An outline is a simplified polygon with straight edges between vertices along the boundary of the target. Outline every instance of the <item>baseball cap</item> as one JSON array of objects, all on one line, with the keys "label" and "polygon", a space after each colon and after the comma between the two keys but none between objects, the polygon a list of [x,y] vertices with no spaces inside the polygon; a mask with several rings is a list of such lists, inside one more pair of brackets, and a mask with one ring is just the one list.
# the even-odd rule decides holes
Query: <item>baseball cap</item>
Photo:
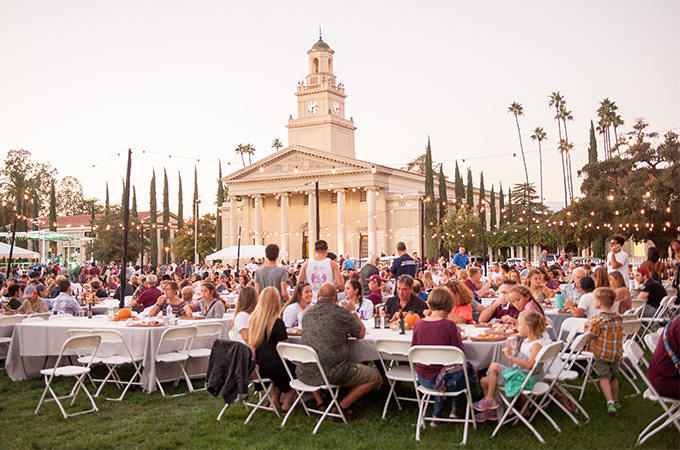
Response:
[{"label": "baseball cap", "polygon": [[382,281],[381,277],[379,275],[375,274],[373,275],[366,280],[369,281],[373,281],[379,283],[383,282]]},{"label": "baseball cap", "polygon": [[48,287],[43,284],[38,284],[35,289],[37,290],[35,291],[41,291],[47,289],[47,288]]},{"label": "baseball cap", "polygon": [[31,285],[29,285],[24,289],[24,293],[23,298],[27,298],[31,297],[35,294],[36,290],[35,286]]},{"label": "baseball cap", "polygon": [[644,267],[641,267],[637,269],[637,272],[645,275],[649,277],[650,275],[650,273],[648,269]]}]

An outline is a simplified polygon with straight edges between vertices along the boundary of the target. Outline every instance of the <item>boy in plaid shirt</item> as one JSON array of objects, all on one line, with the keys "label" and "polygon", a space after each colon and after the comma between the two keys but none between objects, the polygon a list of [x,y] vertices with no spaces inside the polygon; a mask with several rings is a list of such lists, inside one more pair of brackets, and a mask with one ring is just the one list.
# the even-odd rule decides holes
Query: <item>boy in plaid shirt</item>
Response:
[{"label": "boy in plaid shirt", "polygon": [[597,288],[594,292],[594,306],[602,311],[592,316],[585,325],[585,330],[589,331],[591,335],[585,349],[593,353],[595,358],[594,363],[595,371],[599,377],[601,389],[607,401],[607,411],[610,417],[615,417],[620,406],[618,399],[618,390],[619,362],[622,356],[623,333],[622,318],[611,310],[616,300],[616,292],[609,288]]}]

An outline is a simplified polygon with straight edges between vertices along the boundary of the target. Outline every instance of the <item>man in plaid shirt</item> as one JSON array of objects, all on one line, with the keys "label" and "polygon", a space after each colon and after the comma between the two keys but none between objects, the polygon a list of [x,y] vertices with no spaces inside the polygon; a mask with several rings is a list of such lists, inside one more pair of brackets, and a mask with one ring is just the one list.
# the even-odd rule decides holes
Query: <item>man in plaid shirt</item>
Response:
[{"label": "man in plaid shirt", "polygon": [[617,410],[621,407],[618,401],[618,390],[619,362],[622,356],[623,333],[622,318],[611,310],[616,300],[616,292],[609,288],[597,288],[594,292],[594,306],[602,312],[593,315],[585,325],[585,330],[590,332],[590,337],[585,349],[593,353],[595,358],[594,363],[595,371],[599,377],[602,391],[607,401],[607,412],[612,417],[617,416]]},{"label": "man in plaid shirt", "polygon": [[61,293],[53,300],[53,311],[61,311],[67,314],[71,314],[77,317],[81,310],[80,306],[72,296],[72,290],[70,278],[65,278],[59,281],[58,286]]}]

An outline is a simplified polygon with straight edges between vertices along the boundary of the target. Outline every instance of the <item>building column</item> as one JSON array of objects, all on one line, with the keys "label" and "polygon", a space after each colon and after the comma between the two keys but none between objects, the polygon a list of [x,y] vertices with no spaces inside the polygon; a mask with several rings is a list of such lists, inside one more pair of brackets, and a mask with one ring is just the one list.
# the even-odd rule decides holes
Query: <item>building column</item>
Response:
[{"label": "building column", "polygon": [[290,259],[289,238],[288,217],[288,203],[290,194],[286,192],[280,194],[281,208],[281,225],[280,229],[281,235],[281,250],[288,253],[285,258],[288,262]]},{"label": "building column", "polygon": [[369,255],[372,253],[377,253],[377,247],[376,202],[376,196],[377,188],[367,188],[367,201],[368,245],[368,251]]},{"label": "building column", "polygon": [[515,247],[513,246],[511,247],[510,248],[510,256],[511,258],[515,258]]},{"label": "building column", "polygon": [[255,217],[255,242],[257,246],[263,243],[263,238],[262,215],[262,208],[263,196],[258,194],[253,196],[254,201]]},{"label": "building column", "polygon": [[157,250],[157,255],[155,255],[155,258],[157,266],[160,266],[163,261],[164,246],[163,243],[162,234],[162,230],[157,224],[156,229]]},{"label": "building column", "polygon": [[314,244],[319,238],[316,234],[316,195],[314,190],[305,193],[308,197],[308,224],[310,249],[314,248]]},{"label": "building column", "polygon": [[251,221],[250,220],[250,203],[251,199],[250,196],[242,196],[242,224],[241,237],[242,235],[241,244],[244,245],[252,245]]},{"label": "building column", "polygon": [[339,189],[335,191],[337,195],[337,250],[340,255],[344,255],[346,251],[345,248],[346,244],[345,221],[345,189]]},{"label": "building column", "polygon": [[238,233],[237,202],[235,196],[230,196],[229,199],[230,210],[229,213],[229,246],[233,246],[237,245],[238,237]]}]

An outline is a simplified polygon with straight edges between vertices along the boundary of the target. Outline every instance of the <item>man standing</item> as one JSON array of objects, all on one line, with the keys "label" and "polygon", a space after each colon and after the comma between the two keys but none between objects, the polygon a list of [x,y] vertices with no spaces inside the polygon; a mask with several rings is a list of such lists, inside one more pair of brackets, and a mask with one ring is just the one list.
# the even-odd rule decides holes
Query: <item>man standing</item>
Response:
[{"label": "man standing", "polygon": [[428,309],[427,303],[415,295],[413,293],[414,278],[408,275],[402,275],[397,280],[397,295],[389,298],[386,303],[386,313],[390,321],[398,317],[397,313],[401,313],[403,317],[409,312],[413,312],[419,315],[421,318],[424,317],[424,311]]},{"label": "man standing", "polygon": [[251,277],[252,277],[254,273],[258,270],[258,265],[254,257],[252,257],[249,264],[246,265],[245,268],[249,273]]},{"label": "man standing", "polygon": [[149,307],[155,305],[157,300],[162,294],[161,290],[157,286],[157,276],[152,274],[146,276],[146,283],[148,284],[149,288],[142,293],[137,300],[133,299],[130,303],[134,311],[140,312]]},{"label": "man standing", "polygon": [[620,234],[614,234],[610,240],[610,246],[611,250],[607,256],[607,266],[608,272],[618,271],[622,274],[625,282],[625,287],[628,287],[629,278],[628,255],[626,252],[622,251],[622,246],[625,242],[625,237]]},{"label": "man standing", "polygon": [[65,276],[58,283],[60,294],[53,300],[53,311],[61,311],[67,314],[71,314],[74,316],[78,316],[81,310],[80,306],[72,296],[71,280]]},{"label": "man standing", "polygon": [[350,269],[354,270],[355,268],[355,263],[350,259],[350,255],[346,254],[344,259],[342,263],[343,271],[345,271],[349,272]]},{"label": "man standing", "polygon": [[267,265],[256,271],[254,279],[255,286],[258,296],[263,289],[270,286],[276,288],[279,292],[282,304],[285,304],[289,299],[287,288],[289,279],[286,269],[277,266],[277,262],[279,254],[279,247],[275,244],[268,244],[265,250],[265,254],[267,261]]},{"label": "man standing", "polygon": [[636,281],[643,286],[642,292],[639,293],[638,299],[646,301],[645,311],[644,309],[643,317],[651,317],[656,313],[661,301],[666,295],[666,290],[661,284],[650,278],[650,274],[648,268],[642,267],[637,269],[635,276]]},{"label": "man standing", "polygon": [[187,278],[191,276],[193,272],[193,269],[191,265],[188,261],[189,260],[185,259],[182,264],[181,267],[181,271]]},{"label": "man standing", "polygon": [[457,265],[459,268],[463,269],[467,269],[467,267],[469,263],[469,259],[465,252],[466,251],[465,247],[460,247],[459,249],[459,253],[456,254],[453,259],[453,264]]},{"label": "man standing", "polygon": [[412,277],[416,277],[416,261],[406,252],[406,246],[404,242],[398,242],[396,247],[399,257],[395,259],[390,269],[393,278],[398,278],[404,275],[408,275]]},{"label": "man standing", "polygon": [[326,283],[335,284],[335,286],[340,288],[344,287],[344,280],[338,266],[338,264],[327,258],[328,254],[328,243],[324,240],[319,240],[315,242],[314,257],[305,262],[300,269],[300,273],[298,280],[306,281],[312,288],[312,303],[316,303],[319,291],[322,285]]},{"label": "man standing", "polygon": [[537,259],[537,264],[539,268],[543,263],[547,263],[547,257],[548,251],[545,249],[544,249]]},{"label": "man standing", "polygon": [[[377,370],[367,365],[354,363],[350,358],[348,346],[348,335],[360,339],[364,338],[366,330],[352,303],[347,302],[347,309],[337,305],[336,289],[333,284],[325,283],[319,287],[317,304],[306,311],[302,319],[302,328],[301,343],[312,347],[316,352],[329,382],[334,385],[350,388],[349,392],[339,403],[345,417],[349,421],[356,420],[355,414],[346,409],[378,385],[381,379]],[[296,375],[302,382],[312,385],[325,383],[315,364],[302,364],[297,366]],[[317,390],[315,397],[318,405],[324,402]]]},{"label": "man standing", "polygon": [[377,263],[379,258],[377,254],[374,253],[369,255],[367,262],[359,271],[360,279],[362,286],[362,294],[365,296],[369,295],[372,291],[367,280],[374,275],[379,275],[379,270],[377,267]]}]

